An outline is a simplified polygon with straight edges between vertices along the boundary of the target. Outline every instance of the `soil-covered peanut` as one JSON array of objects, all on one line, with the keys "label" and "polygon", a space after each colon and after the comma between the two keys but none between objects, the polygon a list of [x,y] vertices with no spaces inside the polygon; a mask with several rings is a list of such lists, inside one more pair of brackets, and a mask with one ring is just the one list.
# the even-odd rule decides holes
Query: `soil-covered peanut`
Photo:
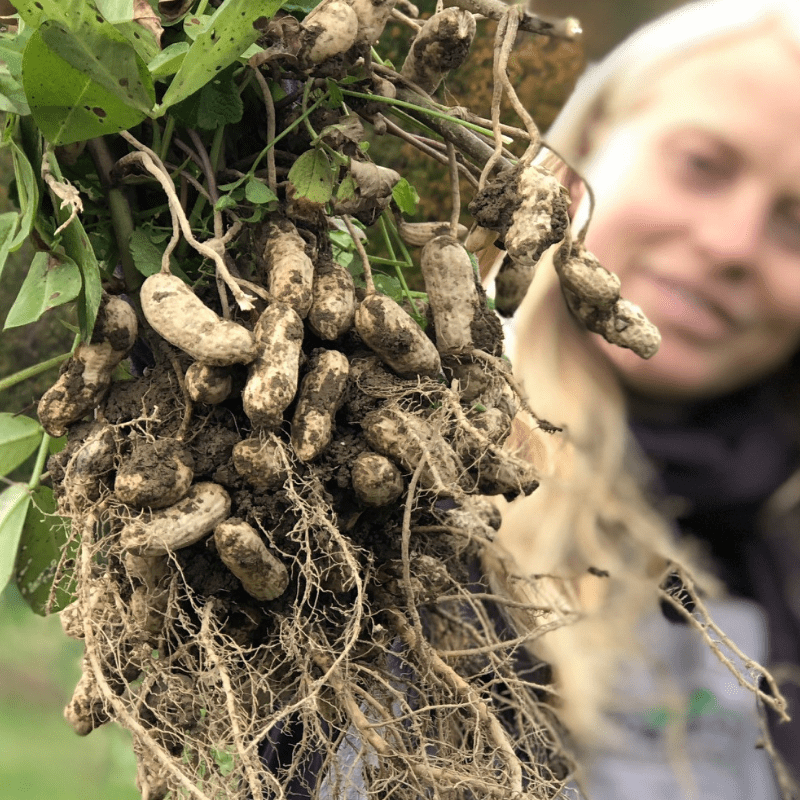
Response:
[{"label": "soil-covered peanut", "polygon": [[110,717],[104,700],[88,661],[84,657],[83,666],[83,673],[74,691],[71,699],[64,710],[64,717],[76,733],[81,736],[86,736],[93,730],[109,721]]},{"label": "soil-covered peanut", "polygon": [[258,533],[246,521],[235,518],[231,518],[215,527],[214,538],[219,556],[223,562],[240,581],[245,591],[257,600],[265,601],[274,599],[282,594],[288,586],[289,578],[287,567],[271,553]]},{"label": "soil-covered peanut", "polygon": [[433,15],[423,23],[412,44],[401,70],[403,76],[431,94],[436,90],[444,77],[448,72],[459,67],[465,60],[476,31],[476,23],[474,15],[468,11],[453,7],[449,7]]},{"label": "soil-covered peanut", "polygon": [[402,377],[437,376],[441,369],[441,361],[436,347],[417,323],[393,300],[386,295],[371,293],[357,307],[355,315],[355,327],[362,340],[393,370]]},{"label": "soil-covered peanut", "polygon": [[334,417],[342,402],[349,374],[349,363],[346,356],[339,351],[320,349],[313,353],[308,370],[301,383],[296,407],[292,421],[291,441],[297,456],[302,462],[310,462],[319,456],[331,441],[334,427]]},{"label": "soil-covered peanut", "polygon": [[358,32],[355,43],[364,47],[371,47],[377,43],[396,4],[396,0],[348,0],[355,11],[358,19]]},{"label": "soil-covered peanut", "polygon": [[258,356],[250,366],[248,378],[242,396],[244,411],[254,426],[270,429],[277,427],[282,421],[284,412],[294,398],[297,389],[303,332],[303,322],[291,306],[275,302],[262,313],[254,330],[258,346]]},{"label": "soil-covered peanut", "polygon": [[114,459],[116,452],[113,429],[107,425],[95,423],[96,427],[86,438],[68,462],[63,485],[68,492],[70,505],[76,509],[86,507],[97,500],[106,489],[105,479],[112,474],[114,467]]},{"label": "soil-covered peanut", "polygon": [[344,54],[355,44],[358,33],[358,16],[350,4],[344,0],[324,0],[307,15],[302,24],[303,34],[303,45],[298,56],[301,64],[317,65]]},{"label": "soil-covered peanut", "polygon": [[354,461],[351,467],[351,482],[357,498],[361,504],[371,507],[377,507],[389,505],[399,499],[403,491],[404,483],[400,472],[393,462],[384,456],[372,451],[363,451]]},{"label": "soil-covered peanut", "polygon": [[285,219],[271,221],[267,230],[267,240],[264,251],[264,258],[267,270],[267,288],[275,301],[288,305],[295,310],[301,318],[305,318],[312,304],[312,288],[314,273],[314,266],[311,258],[307,255],[305,242],[291,222]]},{"label": "soil-covered peanut", "polygon": [[269,489],[280,488],[288,476],[288,461],[281,442],[273,436],[266,436],[244,439],[233,446],[232,456],[235,470],[247,481],[258,488]]},{"label": "soil-covered peanut", "polygon": [[434,319],[436,346],[441,355],[467,353],[474,349],[473,334],[473,325],[479,324],[482,318],[482,302],[477,289],[473,265],[468,253],[458,241],[447,234],[433,239],[423,247],[420,260],[421,269]]},{"label": "soil-covered peanut", "polygon": [[307,322],[312,331],[323,340],[334,341],[350,330],[353,324],[356,306],[355,288],[352,276],[345,267],[335,262],[329,260],[318,263],[313,285],[312,304],[307,316]]},{"label": "soil-covered peanut", "polygon": [[51,436],[58,437],[65,435],[68,425],[79,420],[99,404],[109,387],[114,369],[128,354],[136,339],[138,326],[134,310],[125,300],[114,296],[105,296],[99,311],[90,342],[79,344],[74,353],[62,367],[58,380],[41,398],[37,408],[40,423]]},{"label": "soil-covered peanut", "polygon": [[567,257],[554,258],[554,264],[562,285],[580,298],[582,302],[599,309],[611,309],[620,297],[620,281],[618,276],[604,268],[593,254],[586,249],[583,243],[575,243]]},{"label": "soil-covered peanut", "polygon": [[204,403],[215,405],[224,401],[230,394],[232,387],[232,377],[229,369],[225,367],[214,366],[200,362],[195,362],[188,368],[184,377],[187,391],[192,400],[197,403]]},{"label": "soil-covered peanut", "polygon": [[170,553],[193,544],[206,536],[230,514],[231,496],[220,486],[210,482],[203,482],[194,485],[183,499],[170,507],[136,519],[127,524],[120,533],[120,543],[124,550],[143,556],[156,556]]},{"label": "soil-covered peanut", "polygon": [[153,440],[143,440],[135,443],[130,454],[122,462],[118,469],[113,490],[121,502],[139,508],[161,509],[172,505],[186,496],[194,478],[194,463],[191,455],[183,444],[175,439],[165,438]]},{"label": "soil-covered peanut", "polygon": [[197,361],[216,366],[227,366],[238,363],[249,364],[258,355],[254,335],[240,324],[223,319],[205,305],[179,277],[166,273],[159,272],[148,277],[141,287],[140,296],[143,312],[148,322],[157,333]]},{"label": "soil-covered peanut", "polygon": [[425,462],[421,469],[419,480],[421,486],[432,489],[438,493],[447,496],[459,491],[459,485],[464,469],[456,453],[433,424],[424,419],[396,408],[384,407],[366,415],[362,422],[365,437],[371,448],[398,463],[408,472],[414,472],[424,457]]},{"label": "soil-covered peanut", "polygon": [[585,304],[573,293],[565,289],[564,293],[570,308],[589,330],[599,334],[611,344],[630,349],[642,358],[647,359],[656,354],[660,345],[661,337],[657,327],[650,322],[638,306],[622,298],[609,309],[602,309]]}]

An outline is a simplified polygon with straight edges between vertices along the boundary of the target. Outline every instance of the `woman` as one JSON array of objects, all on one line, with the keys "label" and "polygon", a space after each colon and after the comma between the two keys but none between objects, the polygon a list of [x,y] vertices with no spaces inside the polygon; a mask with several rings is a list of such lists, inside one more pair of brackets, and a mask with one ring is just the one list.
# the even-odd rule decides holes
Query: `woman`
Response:
[{"label": "woman", "polygon": [[[623,297],[639,305],[662,332],[660,353],[646,362],[581,330],[565,311],[553,270],[542,264],[516,320],[516,368],[538,415],[565,429],[557,438],[533,429],[516,438],[544,470],[541,489],[507,509],[502,536],[525,572],[550,573],[555,590],[569,586],[585,619],[541,639],[560,681],[565,718],[588,755],[587,786],[595,797],[770,797],[773,789],[756,745],[755,703],[690,631],[658,618],[657,585],[675,585],[674,565],[689,561],[704,566],[727,587],[712,611],[755,658],[769,644],[769,662],[778,677],[800,673],[800,535],[798,529],[800,438],[795,390],[800,376],[793,358],[800,349],[800,10],[796,3],[714,0],[685,6],[641,30],[586,75],[547,136],[547,143],[584,176],[597,198],[585,244],[621,280]],[[782,757],[800,775],[800,728],[788,723],[772,727]],[[654,515],[644,495],[655,489],[663,516]],[[578,230],[589,206],[585,196],[574,225]],[[710,595],[720,588],[710,576],[701,587]],[[683,535],[675,537],[672,518]]]}]

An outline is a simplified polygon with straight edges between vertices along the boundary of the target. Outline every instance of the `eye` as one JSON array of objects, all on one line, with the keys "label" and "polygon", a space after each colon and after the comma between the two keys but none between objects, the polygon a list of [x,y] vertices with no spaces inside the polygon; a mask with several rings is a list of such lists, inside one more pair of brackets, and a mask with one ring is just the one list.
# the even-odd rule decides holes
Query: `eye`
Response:
[{"label": "eye", "polygon": [[787,199],[778,203],[771,217],[769,224],[769,232],[776,242],[785,249],[800,253],[800,200]]},{"label": "eye", "polygon": [[666,142],[665,157],[667,168],[678,185],[689,191],[712,191],[722,188],[736,177],[741,162],[732,148],[705,134],[696,132],[678,133]]}]

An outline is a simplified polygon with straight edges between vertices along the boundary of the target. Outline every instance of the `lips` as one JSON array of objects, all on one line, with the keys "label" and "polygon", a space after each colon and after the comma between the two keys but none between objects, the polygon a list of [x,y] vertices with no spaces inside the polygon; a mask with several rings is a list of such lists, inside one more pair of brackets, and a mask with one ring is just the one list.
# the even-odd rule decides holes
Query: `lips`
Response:
[{"label": "lips", "polygon": [[640,276],[646,285],[641,288],[643,294],[640,304],[659,327],[668,327],[688,337],[710,342],[718,341],[731,335],[741,323],[736,315],[710,295],[696,287],[686,283],[665,278],[651,272]]}]

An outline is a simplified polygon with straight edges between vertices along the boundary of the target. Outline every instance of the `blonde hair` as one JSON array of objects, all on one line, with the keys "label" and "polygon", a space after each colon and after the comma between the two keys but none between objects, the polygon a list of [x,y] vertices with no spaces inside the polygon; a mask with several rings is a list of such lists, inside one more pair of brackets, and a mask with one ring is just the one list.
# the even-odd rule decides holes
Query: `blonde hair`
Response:
[{"label": "blonde hair", "polygon": [[[531,418],[517,420],[513,442],[541,469],[541,487],[528,497],[517,500],[506,508],[499,540],[510,551],[521,573],[537,575],[533,591],[539,604],[551,604],[555,616],[580,619],[541,636],[533,649],[554,666],[563,719],[578,742],[591,748],[594,735],[601,730],[600,715],[611,703],[619,663],[637,650],[637,626],[644,614],[657,611],[658,585],[675,564],[687,565],[697,576],[690,542],[676,539],[668,520],[654,510],[644,490],[647,468],[631,446],[623,393],[610,367],[567,312],[552,265],[552,251],[545,256],[515,320],[517,346],[511,360],[536,415],[564,429],[562,434],[547,433]],[[579,170],[590,153],[586,151],[587,131],[602,117],[632,107],[645,90],[648,81],[675,60],[701,48],[773,22],[792,37],[800,41],[800,10],[796,0],[757,2],[749,0],[712,0],[688,4],[644,27],[586,73],[546,137],[547,144]],[[718,591],[718,585],[707,575],[700,580],[709,594]]]}]

